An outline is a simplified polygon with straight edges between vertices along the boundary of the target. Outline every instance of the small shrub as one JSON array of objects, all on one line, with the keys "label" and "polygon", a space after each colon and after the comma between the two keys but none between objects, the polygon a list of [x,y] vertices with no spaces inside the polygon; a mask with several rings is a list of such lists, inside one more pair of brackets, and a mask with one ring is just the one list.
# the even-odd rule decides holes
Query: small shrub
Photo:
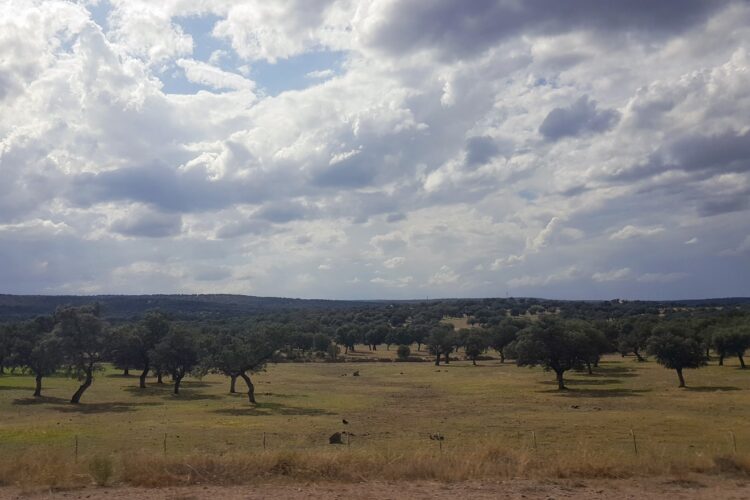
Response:
[{"label": "small shrub", "polygon": [[397,349],[397,353],[398,359],[403,360],[407,360],[411,354],[411,350],[409,346],[405,345],[399,345]]},{"label": "small shrub", "polygon": [[106,486],[113,474],[113,464],[111,458],[107,457],[93,457],[89,463],[89,471],[97,486]]}]

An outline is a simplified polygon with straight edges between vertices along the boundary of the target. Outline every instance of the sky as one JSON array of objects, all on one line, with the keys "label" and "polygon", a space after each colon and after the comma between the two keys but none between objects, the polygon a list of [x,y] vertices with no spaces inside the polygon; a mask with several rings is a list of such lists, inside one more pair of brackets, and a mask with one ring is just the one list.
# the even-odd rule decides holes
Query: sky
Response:
[{"label": "sky", "polygon": [[562,299],[677,299],[750,295],[750,2],[737,0],[471,0],[161,0],[58,1],[4,0],[0,5],[0,293],[57,294],[222,293],[340,299],[533,296]]}]

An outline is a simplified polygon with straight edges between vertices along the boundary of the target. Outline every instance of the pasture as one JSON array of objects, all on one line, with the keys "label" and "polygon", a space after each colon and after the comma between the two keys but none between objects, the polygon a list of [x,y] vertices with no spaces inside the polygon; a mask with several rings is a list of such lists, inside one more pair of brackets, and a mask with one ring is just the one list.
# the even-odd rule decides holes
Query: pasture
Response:
[{"label": "pasture", "polygon": [[[518,368],[513,363],[456,361],[437,367],[427,362],[281,363],[255,375],[257,406],[249,405],[240,380],[237,385],[239,393],[228,395],[229,379],[215,375],[185,381],[180,396],[173,395],[167,379],[162,387],[149,378],[149,388],[139,390],[136,376],[125,377],[110,368],[100,372],[79,406],[67,403],[78,383],[61,375],[45,379],[44,398],[33,398],[34,377],[20,374],[0,375],[0,481],[14,483],[12,464],[39,461],[39,457],[54,457],[76,470],[76,439],[79,465],[96,456],[110,457],[115,463],[115,478],[128,476],[133,483],[148,484],[117,471],[130,459],[146,463],[179,462],[183,457],[290,456],[297,454],[356,464],[357,460],[396,462],[418,456],[436,461],[485,456],[491,449],[524,463],[553,464],[558,475],[586,475],[585,464],[607,464],[613,474],[665,473],[671,464],[688,464],[696,470],[710,467],[715,456],[735,455],[744,461],[750,448],[750,370],[740,370],[736,360],[686,372],[688,389],[678,389],[676,374],[651,361],[643,363],[619,356],[605,356],[592,376],[579,371],[566,374],[569,391],[557,391],[554,374],[538,369]],[[338,430],[351,432],[348,445],[328,445],[328,437]],[[382,346],[372,353],[363,346],[355,357],[394,356]],[[38,481],[66,482],[58,475],[39,472]],[[420,479],[452,479],[433,470]],[[531,468],[514,468],[508,475],[532,474]],[[485,474],[478,469],[459,479]],[[429,436],[438,433],[445,437],[441,443]],[[365,467],[358,477],[368,478]]]}]

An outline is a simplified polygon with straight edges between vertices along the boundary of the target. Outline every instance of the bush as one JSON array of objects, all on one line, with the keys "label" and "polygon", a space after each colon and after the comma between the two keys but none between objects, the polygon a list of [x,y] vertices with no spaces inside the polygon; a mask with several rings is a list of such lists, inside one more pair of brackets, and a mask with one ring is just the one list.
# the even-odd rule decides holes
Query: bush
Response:
[{"label": "bush", "polygon": [[106,486],[113,474],[113,464],[111,458],[107,457],[93,457],[89,463],[89,471],[97,486]]},{"label": "bush", "polygon": [[397,349],[397,353],[398,359],[403,360],[407,360],[409,357],[411,353],[410,347],[406,345],[399,345]]}]

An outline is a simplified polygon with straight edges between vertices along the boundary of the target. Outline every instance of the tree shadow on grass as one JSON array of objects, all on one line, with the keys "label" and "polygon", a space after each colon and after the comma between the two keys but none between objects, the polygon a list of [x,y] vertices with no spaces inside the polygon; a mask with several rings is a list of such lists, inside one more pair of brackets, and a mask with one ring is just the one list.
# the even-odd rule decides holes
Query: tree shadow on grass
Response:
[{"label": "tree shadow on grass", "polygon": [[683,388],[687,391],[694,392],[720,392],[735,391],[742,390],[738,387],[734,386],[690,386]]},{"label": "tree shadow on grass", "polygon": [[[636,389],[614,388],[603,389],[569,388],[565,390],[549,390],[541,391],[539,392],[557,394],[563,397],[569,397],[573,398],[580,397],[603,398],[628,397],[637,397],[644,393],[651,392],[651,389]],[[566,386],[570,383],[566,381]]]},{"label": "tree shadow on grass", "polygon": [[13,399],[12,405],[19,405],[23,406],[41,404],[60,404],[69,402],[69,399],[62,398],[58,397],[45,396],[33,397]]},{"label": "tree shadow on grass", "polygon": [[123,388],[123,390],[137,397],[158,397],[166,399],[191,401],[204,400],[215,400],[222,399],[223,396],[212,394],[207,394],[192,390],[190,389],[203,387],[205,386],[182,383],[180,387],[180,393],[177,395],[173,394],[174,386],[170,384],[156,385],[148,385],[145,389],[134,385]]},{"label": "tree shadow on grass", "polygon": [[[604,385],[621,384],[622,382],[618,380],[606,379],[575,379],[565,379],[565,386],[574,386],[597,385]],[[549,385],[553,385],[557,386],[557,381],[551,380],[540,382],[543,384]]]},{"label": "tree shadow on grass", "polygon": [[593,369],[594,373],[592,376],[619,378],[630,378],[638,376],[637,370],[634,368],[619,365],[610,365],[602,363],[597,367]]},{"label": "tree shadow on grass", "polygon": [[136,403],[130,402],[107,402],[105,403],[82,403],[75,405],[68,403],[65,406],[61,405],[52,407],[53,410],[63,413],[91,414],[108,413],[124,413],[134,411],[139,407],[148,406],[159,406],[159,403],[150,402],[140,402]]},{"label": "tree shadow on grass", "polygon": [[262,402],[252,406],[248,406],[247,408],[219,409],[212,411],[215,413],[234,416],[271,416],[276,415],[293,416],[300,415],[309,416],[334,415],[336,414],[317,408],[307,408],[287,406],[278,403],[266,402]]}]

